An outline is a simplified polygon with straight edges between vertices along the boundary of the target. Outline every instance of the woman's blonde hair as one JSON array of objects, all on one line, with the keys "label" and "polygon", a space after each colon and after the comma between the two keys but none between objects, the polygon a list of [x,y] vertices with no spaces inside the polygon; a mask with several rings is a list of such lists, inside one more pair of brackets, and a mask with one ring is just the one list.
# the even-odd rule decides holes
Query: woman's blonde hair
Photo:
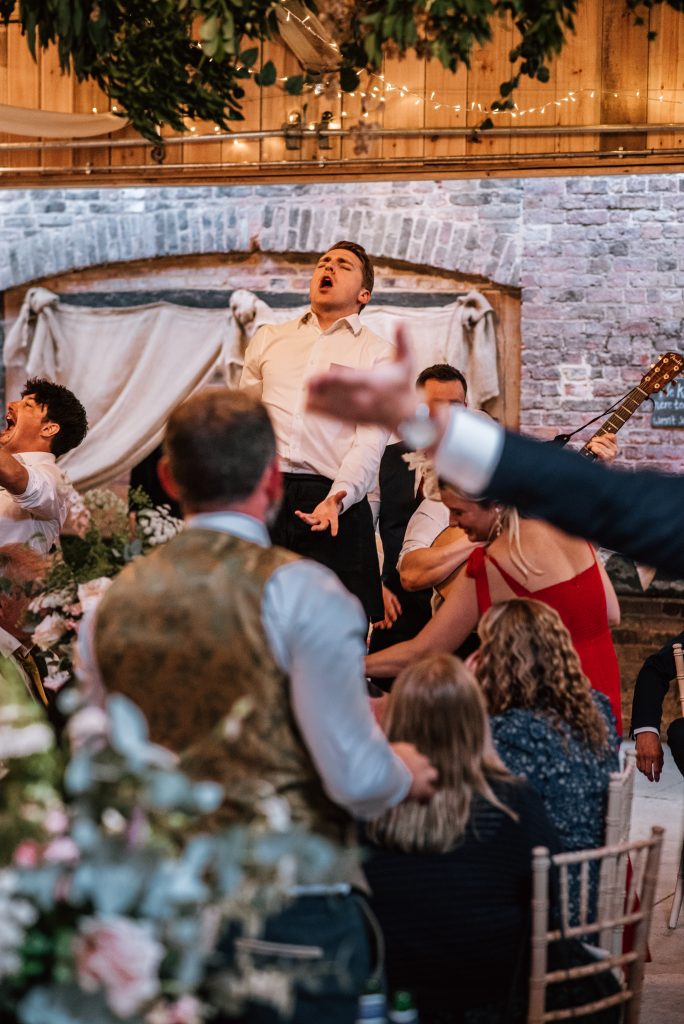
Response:
[{"label": "woman's blonde hair", "polygon": [[460,660],[449,654],[432,654],[415,661],[398,675],[390,695],[384,719],[385,730],[390,742],[410,742],[428,757],[438,772],[437,792],[427,804],[407,799],[367,826],[368,836],[377,843],[406,851],[445,852],[452,848],[464,831],[470,816],[473,796],[478,794],[494,805],[515,817],[497,798],[491,788],[490,780],[511,778],[493,746],[484,700],[476,679]]},{"label": "woman's blonde hair", "polygon": [[595,748],[605,747],[608,742],[606,724],[592,697],[591,686],[583,671],[569,633],[557,612],[549,606],[537,600],[516,598],[491,607],[481,619],[478,630],[481,644],[476,670],[491,716],[498,715],[512,708],[521,708],[545,712],[558,723],[562,720]]},{"label": "woman's blonde hair", "polygon": [[516,507],[503,505],[492,499],[476,499],[450,484],[441,478],[439,484],[440,491],[446,491],[470,503],[479,505],[487,509],[494,509],[496,513],[496,520],[492,527],[490,535],[484,543],[488,545],[505,532],[507,537],[511,562],[526,579],[530,573],[540,576],[541,570],[531,564],[523,553],[520,535],[520,518]]}]

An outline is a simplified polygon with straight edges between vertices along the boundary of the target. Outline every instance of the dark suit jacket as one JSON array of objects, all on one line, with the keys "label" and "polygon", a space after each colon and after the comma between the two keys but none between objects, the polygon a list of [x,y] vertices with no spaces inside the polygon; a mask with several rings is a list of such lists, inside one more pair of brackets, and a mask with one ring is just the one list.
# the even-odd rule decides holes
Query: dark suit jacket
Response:
[{"label": "dark suit jacket", "polygon": [[402,608],[402,614],[390,630],[374,631],[371,642],[370,652],[377,651],[414,637],[431,618],[431,588],[416,592],[405,591],[401,584],[399,573],[396,567],[404,540],[407,524],[421,501],[415,494],[415,472],[410,469],[401,456],[409,450],[402,442],[387,445],[379,468],[380,508],[378,527],[383,547],[384,556],[382,581],[398,598]]},{"label": "dark suit jacket", "polygon": [[577,454],[512,433],[507,432],[501,458],[487,489],[487,494],[518,507],[522,512],[545,519],[567,532],[589,538],[607,547],[674,575],[684,576],[684,478],[649,471],[629,472],[611,469]]},{"label": "dark suit jacket", "polygon": [[676,642],[684,644],[684,631],[670,640],[657,652],[646,659],[637,677],[633,698],[631,729],[649,726],[660,729],[663,701],[668,691],[671,681],[676,675],[672,644]]}]

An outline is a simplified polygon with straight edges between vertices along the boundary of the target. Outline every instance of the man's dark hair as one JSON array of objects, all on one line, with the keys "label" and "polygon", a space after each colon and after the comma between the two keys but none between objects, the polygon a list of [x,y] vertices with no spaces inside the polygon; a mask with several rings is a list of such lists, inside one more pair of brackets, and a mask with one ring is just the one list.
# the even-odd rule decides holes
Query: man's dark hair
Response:
[{"label": "man's dark hair", "polygon": [[169,418],[164,439],[164,450],[169,460],[171,473],[180,491],[181,504],[190,509],[244,500],[253,493],[266,468],[275,455],[275,437],[267,411],[261,403],[241,392],[210,388],[191,397],[175,409]]},{"label": "man's dark hair", "polygon": [[435,364],[423,370],[419,375],[416,381],[416,387],[423,387],[427,381],[432,380],[443,382],[450,382],[457,381],[461,383],[465,395],[467,395],[467,382],[465,376],[457,369],[449,364],[444,363],[440,364]]},{"label": "man's dark hair", "polygon": [[65,387],[43,378],[31,378],[26,382],[20,397],[33,396],[37,404],[45,409],[45,419],[59,425],[59,431],[51,438],[51,452],[58,457],[79,445],[87,433],[88,426],[85,408],[72,392]]},{"label": "man's dark hair", "polygon": [[374,285],[374,270],[373,265],[369,256],[365,249],[360,244],[347,240],[342,240],[329,247],[326,252],[336,249],[340,249],[349,251],[354,254],[361,263],[363,287],[372,293]]}]

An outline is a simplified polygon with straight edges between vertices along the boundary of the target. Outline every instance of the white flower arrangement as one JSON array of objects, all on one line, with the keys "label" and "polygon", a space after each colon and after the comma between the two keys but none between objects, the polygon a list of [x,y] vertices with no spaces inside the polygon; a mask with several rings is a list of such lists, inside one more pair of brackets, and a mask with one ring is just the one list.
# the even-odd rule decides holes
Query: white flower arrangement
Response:
[{"label": "white flower arrangement", "polygon": [[151,507],[142,492],[133,492],[134,512],[130,512],[127,503],[110,490],[95,489],[85,493],[81,500],[82,509],[81,522],[87,525],[83,532],[62,538],[62,550],[54,556],[49,570],[28,604],[28,625],[34,647],[39,651],[44,688],[54,691],[61,689],[73,677],[73,648],[84,612],[97,604],[115,576],[129,561],[166,542],[183,528],[182,521],[173,517],[168,506]]}]

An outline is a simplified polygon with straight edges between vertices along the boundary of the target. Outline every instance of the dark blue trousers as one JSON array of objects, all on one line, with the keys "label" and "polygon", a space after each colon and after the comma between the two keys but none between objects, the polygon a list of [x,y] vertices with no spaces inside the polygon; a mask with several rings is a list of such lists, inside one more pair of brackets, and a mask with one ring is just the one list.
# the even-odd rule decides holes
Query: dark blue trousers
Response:
[{"label": "dark blue trousers", "polygon": [[358,1001],[371,971],[368,939],[365,920],[358,897],[353,894],[346,896],[307,896],[298,898],[277,915],[267,919],[258,940],[241,937],[233,929],[220,943],[221,966],[239,970],[246,963],[258,970],[276,970],[285,972],[291,980],[294,1003],[293,1013],[284,1015],[267,1002],[248,1000],[240,1017],[215,1017],[216,1024],[275,1024],[355,1024]]}]

